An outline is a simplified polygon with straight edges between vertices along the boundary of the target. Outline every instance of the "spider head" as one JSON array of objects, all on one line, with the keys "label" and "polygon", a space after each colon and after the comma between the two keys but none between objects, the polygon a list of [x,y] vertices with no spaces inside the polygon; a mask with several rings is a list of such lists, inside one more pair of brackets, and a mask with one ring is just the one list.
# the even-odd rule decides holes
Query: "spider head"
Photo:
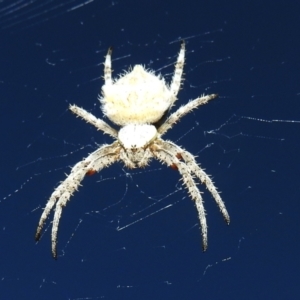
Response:
[{"label": "spider head", "polygon": [[152,141],[156,139],[157,135],[157,131],[155,126],[146,124],[130,124],[121,128],[118,134],[118,139],[120,143],[124,149],[123,154],[123,160],[126,166],[131,169],[139,167],[145,167],[148,163],[150,157],[147,150]]},{"label": "spider head", "polygon": [[130,124],[121,128],[118,134],[118,137],[119,141],[125,149],[144,148],[150,144],[156,137],[157,135],[157,131],[154,125],[144,124]]},{"label": "spider head", "polygon": [[124,150],[121,153],[122,159],[127,167],[131,169],[139,167],[145,167],[148,163],[150,157],[148,148],[153,141],[157,138],[157,131],[155,125],[143,124],[128,124],[120,129],[118,136],[118,140]]}]

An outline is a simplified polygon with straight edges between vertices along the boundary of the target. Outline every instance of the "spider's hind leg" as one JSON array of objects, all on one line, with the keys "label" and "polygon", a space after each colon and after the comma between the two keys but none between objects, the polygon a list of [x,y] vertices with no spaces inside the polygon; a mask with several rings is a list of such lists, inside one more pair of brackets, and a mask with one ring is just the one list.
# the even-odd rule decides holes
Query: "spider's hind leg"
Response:
[{"label": "spider's hind leg", "polygon": [[176,97],[179,91],[181,85],[182,79],[183,70],[185,59],[185,43],[183,40],[181,43],[181,47],[180,51],[178,55],[177,61],[175,67],[175,69],[171,84],[170,85],[170,90],[174,96],[171,107],[176,100],[177,99]]},{"label": "spider's hind leg", "polygon": [[105,60],[104,65],[104,75],[105,85],[111,85],[112,83],[112,78],[111,61],[112,48],[111,46],[108,50]]}]

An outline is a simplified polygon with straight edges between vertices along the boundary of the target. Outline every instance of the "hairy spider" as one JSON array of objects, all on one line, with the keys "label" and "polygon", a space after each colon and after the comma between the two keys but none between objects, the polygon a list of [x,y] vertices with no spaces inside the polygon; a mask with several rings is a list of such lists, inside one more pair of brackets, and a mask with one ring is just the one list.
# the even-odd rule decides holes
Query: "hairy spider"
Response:
[{"label": "hairy spider", "polygon": [[185,115],[200,106],[217,97],[217,94],[202,96],[187,103],[168,116],[164,122],[163,119],[176,100],[181,84],[185,55],[185,43],[182,42],[171,84],[167,84],[161,75],[155,75],[153,71],[146,70],[142,65],[135,65],[132,69],[115,80],[112,79],[111,60],[111,48],[107,53],[104,65],[104,78],[105,82],[102,88],[102,95],[99,99],[103,113],[114,123],[120,126],[119,130],[114,129],[110,125],[83,109],[75,105],[69,107],[72,112],[116,140],[111,144],[101,146],[73,167],[67,178],[56,187],[45,207],[38,225],[35,238],[38,242],[40,238],[43,227],[51,210],[55,205],[55,210],[52,227],[52,256],[57,259],[57,238],[59,223],[63,209],[72,195],[78,188],[85,175],[97,172],[120,160],[129,168],[144,167],[149,164],[150,159],[154,158],[169,166],[177,169],[181,175],[184,183],[191,197],[195,202],[199,217],[201,227],[203,251],[207,250],[207,228],[205,212],[201,194],[197,187],[194,178],[199,179],[201,183],[205,185],[215,200],[225,220],[229,225],[230,219],[226,207],[211,179],[197,163],[193,155],[181,147],[170,141],[161,138],[167,131]]}]

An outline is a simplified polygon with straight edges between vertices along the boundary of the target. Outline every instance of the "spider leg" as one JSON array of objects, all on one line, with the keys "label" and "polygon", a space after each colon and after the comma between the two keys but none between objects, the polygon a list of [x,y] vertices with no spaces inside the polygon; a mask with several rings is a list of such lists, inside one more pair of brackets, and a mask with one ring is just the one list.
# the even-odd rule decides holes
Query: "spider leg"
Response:
[{"label": "spider leg", "polygon": [[207,251],[207,226],[204,206],[202,197],[200,192],[196,185],[190,170],[188,166],[183,162],[180,161],[168,148],[164,141],[160,140],[159,142],[152,147],[154,156],[163,163],[167,164],[168,166],[175,165],[180,173],[182,177],[184,183],[191,197],[195,202],[198,213],[200,224],[202,236],[202,247],[203,251]]},{"label": "spider leg", "polygon": [[205,104],[209,101],[218,97],[218,95],[216,94],[210,94],[212,95],[202,96],[200,97],[188,102],[188,103],[184,105],[179,108],[167,118],[167,119],[157,130],[158,132],[161,136],[167,132],[176,123],[184,116],[194,109],[201,105]]},{"label": "spider leg", "polygon": [[116,142],[110,145],[104,145],[100,148],[95,151],[88,156],[82,161],[78,163],[72,168],[70,173],[66,179],[58,186],[52,194],[49,201],[47,203],[39,222],[35,236],[36,241],[40,240],[42,230],[45,223],[51,211],[56,203],[54,217],[52,227],[52,254],[55,259],[57,258],[57,235],[60,217],[61,217],[62,209],[65,206],[72,195],[78,188],[81,182],[87,173],[91,170],[98,172],[105,167],[118,160],[118,150]]},{"label": "spider leg", "polygon": [[170,90],[174,96],[174,97],[172,100],[170,107],[172,106],[175,101],[176,101],[177,97],[176,97],[179,91],[181,85],[183,69],[184,65],[185,55],[185,43],[183,40],[181,43],[181,47],[180,51],[178,55],[177,61],[175,67],[175,69],[171,84],[170,85]]},{"label": "spider leg", "polygon": [[165,146],[173,155],[177,155],[180,154],[180,155],[188,167],[190,171],[191,172],[195,174],[200,180],[202,184],[204,184],[209,191],[213,197],[221,212],[226,223],[229,224],[230,222],[230,218],[224,203],[220,196],[220,195],[211,179],[197,163],[194,158],[192,154],[176,145],[170,141],[164,141],[165,145]]},{"label": "spider leg", "polygon": [[105,60],[104,65],[104,75],[105,85],[112,85],[112,78],[111,61],[112,48],[111,46],[108,50]]},{"label": "spider leg", "polygon": [[92,124],[94,126],[99,130],[103,131],[104,133],[109,135],[114,138],[116,138],[119,136],[118,135],[117,131],[104,121],[95,117],[95,116],[83,109],[75,105],[70,105],[69,108],[72,112],[83,119],[88,123]]},{"label": "spider leg", "polygon": [[73,167],[69,176],[55,189],[45,207],[41,217],[36,231],[35,238],[36,241],[39,241],[43,227],[49,215],[55,204],[56,204],[55,215],[55,220],[52,225],[52,253],[54,258],[58,257],[57,256],[56,251],[56,246],[57,232],[59,223],[59,219],[61,214],[61,206],[60,209],[57,203],[63,199],[65,204],[69,199],[74,191],[78,188],[85,175],[89,170],[90,161],[86,159],[76,164],[74,167]]}]

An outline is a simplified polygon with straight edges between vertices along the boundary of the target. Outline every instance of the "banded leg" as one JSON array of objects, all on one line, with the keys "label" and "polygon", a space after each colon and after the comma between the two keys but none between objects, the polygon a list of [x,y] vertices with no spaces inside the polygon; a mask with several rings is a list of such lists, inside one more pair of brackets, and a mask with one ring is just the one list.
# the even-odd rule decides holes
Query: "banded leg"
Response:
[{"label": "banded leg", "polygon": [[158,129],[158,133],[161,135],[165,134],[168,130],[172,128],[173,125],[177,123],[180,119],[194,109],[195,109],[199,106],[205,104],[209,101],[218,97],[218,95],[216,94],[210,94],[212,95],[202,96],[193,100],[182,106],[168,117],[168,118]]},{"label": "banded leg", "polygon": [[183,40],[181,43],[181,47],[180,51],[178,55],[177,61],[175,67],[175,69],[171,84],[170,85],[170,90],[174,96],[172,103],[170,106],[171,107],[176,100],[178,98],[176,97],[179,91],[181,84],[182,80],[182,76],[185,58],[185,43]]},{"label": "banded leg", "polygon": [[111,61],[112,48],[111,46],[108,50],[105,60],[104,65],[104,75],[105,85],[112,85],[112,78]]},{"label": "banded leg", "polygon": [[55,259],[57,258],[57,235],[60,217],[62,212],[62,208],[65,207],[70,198],[73,194],[78,188],[81,182],[85,176],[89,171],[94,171],[98,172],[105,167],[118,160],[118,153],[115,149],[116,147],[114,143],[110,145],[104,145],[100,148],[95,151],[88,156],[82,161],[78,163],[72,168],[70,173],[66,179],[55,189],[47,203],[39,222],[35,236],[36,241],[40,240],[42,230],[45,223],[51,211],[55,204],[55,210],[52,227],[52,254]]},{"label": "banded leg", "polygon": [[204,206],[203,201],[201,194],[194,181],[190,171],[187,165],[179,160],[174,154],[166,149],[162,143],[162,147],[157,147],[155,151],[153,152],[157,159],[169,166],[174,165],[177,167],[182,177],[184,184],[188,191],[190,196],[195,202],[198,213],[200,224],[202,236],[202,247],[203,251],[206,251],[208,246],[207,239],[207,226]]},{"label": "banded leg", "polygon": [[195,174],[202,184],[204,184],[209,191],[213,197],[221,212],[225,221],[229,225],[230,221],[230,217],[228,213],[225,205],[223,201],[220,196],[220,195],[211,179],[197,163],[194,158],[192,154],[178,146],[170,141],[164,141],[164,145],[165,144],[167,149],[174,155],[176,155],[180,154],[180,155],[188,167],[191,173]]},{"label": "banded leg", "polygon": [[119,136],[118,135],[117,131],[104,121],[101,119],[96,118],[96,117],[82,108],[79,107],[75,105],[70,105],[69,108],[74,114],[83,119],[88,123],[93,125],[94,126],[99,130],[100,130],[114,138],[116,138]]}]

